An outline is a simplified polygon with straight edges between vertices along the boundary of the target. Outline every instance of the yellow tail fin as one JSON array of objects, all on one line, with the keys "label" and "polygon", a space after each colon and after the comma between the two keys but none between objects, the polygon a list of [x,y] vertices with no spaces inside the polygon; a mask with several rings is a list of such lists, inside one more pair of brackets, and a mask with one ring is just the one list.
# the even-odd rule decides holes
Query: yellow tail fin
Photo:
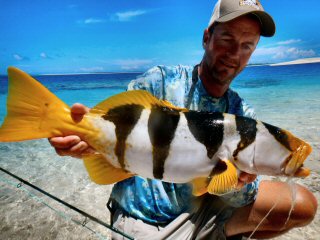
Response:
[{"label": "yellow tail fin", "polygon": [[9,67],[8,70],[8,79],[9,77],[7,104],[7,115],[0,129],[0,142],[10,142],[52,137],[55,136],[62,136],[75,131],[74,123],[71,118],[69,107],[46,88],[30,76],[17,68]]}]

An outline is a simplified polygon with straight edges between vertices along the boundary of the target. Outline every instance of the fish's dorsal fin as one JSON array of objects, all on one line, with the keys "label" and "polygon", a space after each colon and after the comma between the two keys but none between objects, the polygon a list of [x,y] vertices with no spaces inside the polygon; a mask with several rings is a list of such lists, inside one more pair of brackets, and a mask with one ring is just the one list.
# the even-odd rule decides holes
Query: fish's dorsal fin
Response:
[{"label": "fish's dorsal fin", "polygon": [[165,107],[167,107],[171,109],[179,111],[186,112],[189,110],[185,108],[181,108],[174,105],[168,101],[166,100],[160,100],[160,101],[159,105]]},{"label": "fish's dorsal fin", "polygon": [[193,196],[200,196],[208,192],[209,193],[215,195],[221,195],[227,193],[236,188],[238,181],[238,176],[236,167],[228,160],[219,160],[217,164],[212,172],[210,177],[201,177],[197,178],[192,181],[193,189]]},{"label": "fish's dorsal fin", "polygon": [[211,194],[217,195],[221,195],[229,192],[236,188],[238,181],[238,175],[236,167],[228,160],[220,160],[217,164],[212,174],[212,178],[208,186],[208,192]]},{"label": "fish's dorsal fin", "polygon": [[114,108],[125,105],[140,105],[147,109],[151,109],[154,106],[167,107],[175,110],[182,111],[187,111],[186,109],[177,107],[173,105],[167,101],[164,100],[160,100],[155,97],[150,93],[148,91],[142,90],[132,90],[115,95],[103,101],[90,110],[90,113],[95,114],[101,115],[102,114],[106,114],[110,109],[114,109]]},{"label": "fish's dorsal fin", "polygon": [[98,154],[91,154],[89,155],[85,155],[83,158],[85,166],[87,170],[92,181],[98,184],[112,184],[134,176],[134,175],[124,171],[123,169],[114,167],[109,163],[107,159],[102,156],[104,155]]}]

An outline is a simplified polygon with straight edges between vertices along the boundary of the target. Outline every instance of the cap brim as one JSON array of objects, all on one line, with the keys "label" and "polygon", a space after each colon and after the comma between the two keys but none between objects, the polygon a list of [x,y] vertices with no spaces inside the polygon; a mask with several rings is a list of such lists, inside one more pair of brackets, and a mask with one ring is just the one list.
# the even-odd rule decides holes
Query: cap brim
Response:
[{"label": "cap brim", "polygon": [[261,25],[261,35],[266,37],[270,37],[274,35],[275,33],[275,24],[271,16],[267,13],[266,12],[257,10],[258,11],[246,10],[239,10],[241,11],[236,11],[229,14],[223,16],[215,20],[217,22],[227,22],[234,19],[248,14],[252,14],[256,16],[260,21]]}]

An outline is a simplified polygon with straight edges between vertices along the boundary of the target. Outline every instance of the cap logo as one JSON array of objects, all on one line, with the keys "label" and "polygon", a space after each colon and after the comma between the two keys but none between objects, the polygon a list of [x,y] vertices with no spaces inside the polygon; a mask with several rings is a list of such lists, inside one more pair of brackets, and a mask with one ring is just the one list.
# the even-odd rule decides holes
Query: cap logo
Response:
[{"label": "cap logo", "polygon": [[249,6],[253,7],[258,10],[260,10],[260,6],[259,6],[260,4],[258,0],[240,0],[239,3],[240,6]]}]

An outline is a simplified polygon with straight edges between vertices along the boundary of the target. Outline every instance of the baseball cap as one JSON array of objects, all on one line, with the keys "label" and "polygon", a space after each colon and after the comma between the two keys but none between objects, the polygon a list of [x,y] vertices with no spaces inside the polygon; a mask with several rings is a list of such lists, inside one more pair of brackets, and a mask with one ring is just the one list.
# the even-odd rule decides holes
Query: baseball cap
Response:
[{"label": "baseball cap", "polygon": [[259,0],[218,0],[214,8],[208,27],[209,27],[215,22],[227,22],[234,19],[244,15],[251,14],[255,15],[260,22],[261,26],[261,35],[266,37],[270,37],[274,35],[275,31],[275,24],[272,18],[269,14],[265,12]]}]

